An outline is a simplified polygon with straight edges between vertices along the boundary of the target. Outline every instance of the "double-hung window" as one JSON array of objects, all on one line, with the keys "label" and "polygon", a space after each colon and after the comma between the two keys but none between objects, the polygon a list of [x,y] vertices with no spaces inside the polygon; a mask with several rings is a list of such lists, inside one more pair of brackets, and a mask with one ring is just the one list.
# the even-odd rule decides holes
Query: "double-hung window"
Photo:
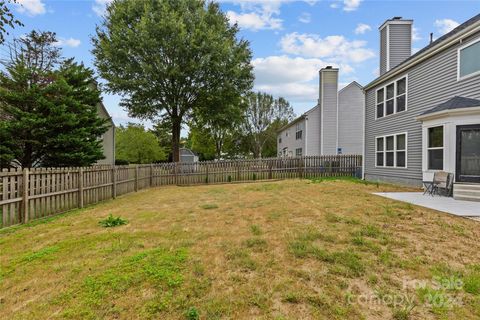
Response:
[{"label": "double-hung window", "polygon": [[400,112],[405,111],[407,107],[407,77],[403,77],[381,88],[376,91],[376,119],[380,118]]},{"label": "double-hung window", "polygon": [[458,79],[460,79],[475,75],[480,73],[480,40],[477,40],[472,43],[469,43],[458,50]]},{"label": "double-hung window", "polygon": [[400,133],[402,134],[389,135],[376,138],[376,167],[392,167],[405,168],[407,160],[407,135],[404,133]]},{"label": "double-hung window", "polygon": [[428,143],[427,147],[428,169],[431,170],[443,170],[444,162],[444,132],[443,134],[444,126],[439,126],[435,127],[428,128]]},{"label": "double-hung window", "polygon": [[301,123],[297,123],[296,126],[296,140],[301,140],[302,138],[303,131],[302,129],[302,125]]},{"label": "double-hung window", "polygon": [[302,157],[302,148],[298,148],[294,151],[296,152],[296,157]]}]

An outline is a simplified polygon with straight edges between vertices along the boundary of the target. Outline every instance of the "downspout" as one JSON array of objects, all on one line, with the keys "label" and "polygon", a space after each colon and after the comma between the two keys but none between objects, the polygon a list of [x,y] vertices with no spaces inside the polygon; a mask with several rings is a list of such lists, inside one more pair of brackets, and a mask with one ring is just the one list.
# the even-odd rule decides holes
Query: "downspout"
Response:
[{"label": "downspout", "polygon": [[365,180],[365,166],[366,146],[366,142],[365,144],[366,138],[366,100],[367,98],[365,89],[362,89],[363,95],[364,93],[363,106],[363,133],[362,142],[363,146],[362,159],[362,180]]}]

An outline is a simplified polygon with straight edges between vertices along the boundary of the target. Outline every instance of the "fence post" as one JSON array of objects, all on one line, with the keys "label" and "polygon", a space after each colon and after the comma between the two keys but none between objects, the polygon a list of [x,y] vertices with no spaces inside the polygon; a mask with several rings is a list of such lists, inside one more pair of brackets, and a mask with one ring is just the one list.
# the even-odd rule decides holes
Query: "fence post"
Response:
[{"label": "fence post", "polygon": [[26,167],[23,171],[23,175],[22,196],[22,210],[23,220],[22,218],[23,223],[27,223],[29,219],[28,206],[29,179],[29,172],[27,168]]},{"label": "fence post", "polygon": [[78,176],[79,174],[78,181],[78,204],[79,208],[83,208],[84,204],[83,193],[83,168],[81,167],[79,167]]},{"label": "fence post", "polygon": [[112,198],[114,199],[116,198],[116,194],[117,190],[116,189],[117,185],[116,172],[116,167],[117,166],[113,165],[112,170]]},{"label": "fence post", "polygon": [[153,185],[153,164],[150,164],[150,187],[154,186]]},{"label": "fence post", "polygon": [[135,165],[135,192],[139,191],[138,190],[138,176],[139,170],[137,169],[139,169],[138,165]]},{"label": "fence post", "polygon": [[207,161],[206,166],[206,174],[205,183],[208,184],[209,182],[208,175],[209,177],[209,165],[207,164],[209,164]]}]

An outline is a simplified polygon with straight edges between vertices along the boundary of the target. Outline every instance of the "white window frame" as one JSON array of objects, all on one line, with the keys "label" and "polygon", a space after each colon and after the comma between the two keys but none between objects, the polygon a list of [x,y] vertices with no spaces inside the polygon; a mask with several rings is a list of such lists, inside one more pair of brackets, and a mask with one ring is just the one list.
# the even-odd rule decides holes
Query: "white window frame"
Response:
[{"label": "white window frame", "polygon": [[[303,152],[302,148],[296,148],[295,151],[295,156],[297,157],[301,157],[303,156]],[[298,150],[300,150],[300,154],[302,155],[298,155]]]},{"label": "white window frame", "polygon": [[[296,125],[295,136],[295,140],[302,140],[303,138],[303,128],[301,124],[303,123],[297,123]],[[300,137],[298,137],[298,133],[301,132]]]},{"label": "white window frame", "polygon": [[480,37],[479,39],[473,40],[458,48],[457,53],[457,81],[459,81],[473,77],[480,74],[480,70],[464,76],[462,78],[460,75],[460,65],[461,61],[460,56],[460,51],[466,48],[479,42],[480,42]]},{"label": "white window frame", "polygon": [[[401,133],[390,134],[378,136],[375,136],[375,168],[384,168],[391,169],[389,168],[402,169],[408,169],[408,132],[399,132]],[[394,166],[386,166],[386,156],[387,152],[386,148],[387,144],[386,143],[386,138],[393,136],[394,140],[394,149],[387,151],[394,153]],[[397,150],[397,136],[405,134],[405,149]],[[405,166],[397,166],[397,152],[405,152]],[[383,166],[379,166],[377,163],[377,152],[383,152]],[[377,139],[383,138],[383,151],[379,151],[378,150]]]},{"label": "white window frame", "polygon": [[[440,124],[438,125],[433,125],[426,127],[426,170],[430,172],[440,171],[444,171],[446,158],[445,157],[445,143],[446,141],[445,136],[445,132],[446,128],[444,124]],[[443,129],[442,140],[443,138],[443,146],[441,147],[429,147],[429,129],[433,128],[437,128],[438,127],[442,127]],[[441,169],[430,169],[429,166],[429,150],[439,150],[441,149],[443,150],[442,155],[443,153],[443,165]]]},{"label": "white window frame", "polygon": [[[408,111],[408,82],[409,84],[408,74],[405,74],[386,84],[380,87],[375,90],[375,120],[386,118],[401,113]],[[402,111],[397,111],[397,82],[405,77],[405,109]],[[388,115],[386,114],[387,108],[387,86],[392,85],[390,84],[394,84],[394,95],[392,99],[394,100],[394,112]],[[378,117],[377,115],[378,95],[378,91],[384,89],[383,95],[384,99],[383,100],[383,117]]]}]

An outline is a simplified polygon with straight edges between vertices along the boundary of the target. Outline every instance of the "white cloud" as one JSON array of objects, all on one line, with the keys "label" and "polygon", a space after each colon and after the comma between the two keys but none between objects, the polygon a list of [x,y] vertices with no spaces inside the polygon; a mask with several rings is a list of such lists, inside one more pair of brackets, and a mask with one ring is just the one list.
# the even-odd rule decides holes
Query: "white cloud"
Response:
[{"label": "white cloud", "polygon": [[354,31],[356,35],[357,34],[363,34],[367,32],[372,30],[371,26],[367,25],[369,24],[359,23]]},{"label": "white cloud", "polygon": [[339,2],[332,2],[330,5],[331,8],[336,9],[340,7],[340,3],[342,5],[342,9],[347,12],[349,12],[354,11],[358,9],[360,5],[363,0],[336,0]]},{"label": "white cloud", "polygon": [[231,2],[240,5],[241,9],[240,13],[231,10],[227,12],[227,16],[231,24],[236,23],[242,28],[243,28],[255,31],[263,29],[277,30],[282,28],[282,24],[283,20],[279,18],[280,12],[280,8],[283,2],[287,2],[288,1],[274,0],[265,0],[263,1],[257,0],[245,1],[223,1],[226,2]]},{"label": "white cloud", "polygon": [[344,5],[343,10],[346,11],[353,11],[357,10],[360,5],[360,4],[362,0],[344,0],[343,3]]},{"label": "white cloud", "polygon": [[41,0],[18,0],[17,7],[17,11],[21,13],[25,13],[28,15],[33,16],[43,14],[46,12],[45,5]]},{"label": "white cloud", "polygon": [[58,41],[54,44],[57,46],[70,47],[75,48],[73,47],[78,47],[81,43],[82,42],[78,39],[71,38],[71,37],[67,39],[59,37]]},{"label": "white cloud", "polygon": [[307,24],[311,22],[311,15],[309,13],[305,12],[304,12],[300,15],[299,20],[302,24],[303,23]]},{"label": "white cloud", "polygon": [[294,32],[295,33],[286,34],[280,41],[280,46],[285,53],[307,57],[328,59],[335,62],[347,64],[354,63],[359,63],[369,59],[375,57],[374,51],[366,47],[367,42],[357,40],[349,41],[344,36],[338,35],[334,35],[321,38],[314,34],[301,34]]},{"label": "white cloud", "polygon": [[278,18],[273,17],[272,14],[265,13],[259,12],[241,13],[237,13],[233,11],[228,11],[227,16],[229,20],[232,24],[237,23],[239,27],[255,31],[263,29],[281,29],[282,25],[282,20]]},{"label": "white cloud", "polygon": [[330,62],[315,58],[308,59],[299,57],[289,57],[285,55],[279,56],[271,56],[264,58],[257,58],[252,61],[255,74],[255,90],[264,91],[276,96],[282,96],[292,102],[314,102],[318,97],[318,71],[325,66],[330,65],[340,68],[340,73],[345,74],[353,72],[353,68],[349,65]]},{"label": "white cloud", "polygon": [[95,0],[93,6],[92,4],[92,9],[95,13],[95,14],[99,16],[103,16],[105,14],[107,6],[114,0]]},{"label": "white cloud", "polygon": [[417,27],[412,27],[412,41],[418,41],[422,39],[421,35],[420,37],[419,29],[415,28]]},{"label": "white cloud", "polygon": [[459,26],[459,23],[451,19],[438,19],[434,22],[434,26],[437,27],[438,32],[443,35],[449,32],[458,26]]}]

